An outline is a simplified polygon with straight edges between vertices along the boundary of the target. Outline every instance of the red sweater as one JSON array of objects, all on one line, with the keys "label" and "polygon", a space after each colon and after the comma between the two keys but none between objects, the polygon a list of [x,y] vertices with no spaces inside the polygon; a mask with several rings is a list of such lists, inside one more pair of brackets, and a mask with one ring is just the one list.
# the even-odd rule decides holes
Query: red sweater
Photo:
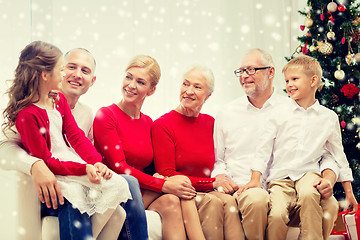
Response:
[{"label": "red sweater", "polygon": [[173,110],[157,119],[152,126],[152,140],[154,151],[155,168],[158,173],[165,176],[182,175],[186,175],[191,181],[197,191],[209,191],[213,190],[213,184],[214,178],[210,178],[210,174],[214,164],[215,160],[213,137],[214,118],[205,114],[201,114],[197,117],[187,117]]},{"label": "red sweater", "polygon": [[132,175],[138,179],[141,188],[146,189],[160,193],[164,183],[163,179],[156,178],[143,172],[146,167],[153,161],[153,151],[150,132],[152,123],[151,118],[143,114],[142,113],[140,119],[133,119],[121,110],[115,103],[110,106],[101,108],[96,114],[93,125],[94,135],[94,143],[97,150],[103,155],[105,164],[114,171],[119,174],[127,174]]},{"label": "red sweater", "polygon": [[[21,137],[21,141],[25,149],[33,156],[44,160],[51,171],[56,175],[75,175],[80,176],[86,174],[86,164],[69,161],[62,161],[56,158],[52,157],[51,150],[51,145],[49,129],[50,124],[46,110],[31,104],[19,112],[15,122],[16,127]],[[89,164],[94,164],[97,162],[101,162],[101,155],[97,153],[90,140],[86,137],[84,133],[77,125],[71,111],[66,99],[63,94],[59,93],[60,99],[56,104],[55,107],[61,114],[63,123],[63,133],[64,137],[80,157]]]}]

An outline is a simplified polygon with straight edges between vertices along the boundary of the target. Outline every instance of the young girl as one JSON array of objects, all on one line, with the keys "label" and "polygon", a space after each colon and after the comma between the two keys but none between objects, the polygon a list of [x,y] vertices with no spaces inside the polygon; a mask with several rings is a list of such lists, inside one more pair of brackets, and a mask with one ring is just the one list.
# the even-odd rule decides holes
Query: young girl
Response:
[{"label": "young girl", "polygon": [[91,218],[94,238],[117,239],[124,219],[117,218],[124,215],[124,210],[119,206],[119,202],[126,202],[131,196],[127,183],[121,176],[112,173],[101,161],[101,156],[97,152],[90,141],[78,127],[72,115],[66,99],[62,94],[58,92],[64,73],[64,61],[61,51],[55,46],[39,41],[31,43],[22,50],[18,65],[15,71],[15,78],[8,92],[10,100],[4,112],[5,122],[3,131],[15,125],[20,135],[23,146],[32,156],[42,159],[57,177],[62,193],[69,202],[82,213],[87,213]]}]

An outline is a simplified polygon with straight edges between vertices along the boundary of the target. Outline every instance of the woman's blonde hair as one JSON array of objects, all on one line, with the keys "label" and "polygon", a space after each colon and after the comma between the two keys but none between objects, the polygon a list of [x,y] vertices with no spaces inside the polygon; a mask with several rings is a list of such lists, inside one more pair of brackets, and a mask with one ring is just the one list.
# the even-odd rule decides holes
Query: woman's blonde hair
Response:
[{"label": "woman's blonde hair", "polygon": [[125,71],[127,71],[131,68],[137,67],[146,69],[149,73],[151,78],[151,86],[154,87],[157,85],[161,76],[161,72],[160,67],[157,61],[153,58],[149,56],[145,55],[137,55],[139,56],[135,56],[129,63]]},{"label": "woman's blonde hair", "polygon": [[34,41],[26,46],[21,52],[18,64],[15,70],[15,77],[12,81],[12,84],[6,93],[8,94],[9,98],[8,104],[3,113],[4,121],[2,128],[3,133],[5,134],[6,129],[10,129],[15,124],[15,120],[19,111],[23,109],[32,103],[37,102],[40,98],[39,94],[40,78],[42,71],[51,72],[54,68],[62,54],[59,48],[51,44],[40,41]]}]

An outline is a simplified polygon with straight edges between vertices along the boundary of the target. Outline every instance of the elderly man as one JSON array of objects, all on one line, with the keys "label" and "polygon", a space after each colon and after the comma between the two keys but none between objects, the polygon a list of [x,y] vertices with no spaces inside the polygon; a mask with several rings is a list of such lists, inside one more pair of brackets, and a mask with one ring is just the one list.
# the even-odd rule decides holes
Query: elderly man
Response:
[{"label": "elderly man", "polygon": [[[264,188],[250,188],[247,184],[250,180],[251,176],[252,156],[256,149],[257,145],[257,141],[261,135],[261,126],[265,124],[264,117],[272,110],[275,105],[281,104],[289,100],[285,97],[275,93],[272,84],[275,73],[274,63],[270,55],[261,49],[252,49],[243,57],[240,68],[235,71],[235,75],[239,77],[240,83],[245,92],[245,96],[241,97],[230,104],[219,113],[215,120],[214,139],[216,158],[214,167],[211,176],[222,180],[222,185],[217,190],[226,194],[233,194],[238,203],[238,207],[242,217],[242,224],[247,239],[264,239],[270,200],[268,193]],[[333,159],[329,158],[323,159],[320,168],[322,174],[322,178],[317,179],[314,185],[322,195],[323,200],[331,198],[327,203],[322,205],[324,212],[331,208],[337,209],[337,201],[332,195],[332,189],[336,179],[336,175],[331,169],[338,171]],[[334,219],[330,219],[324,218],[323,230],[329,235],[333,226]],[[265,175],[263,181],[267,180]],[[294,209],[294,212],[299,209]]]},{"label": "elderly man", "polygon": [[[92,235],[92,228],[90,218],[85,214],[81,214],[78,209],[72,207],[71,203],[64,201],[60,188],[54,175],[42,160],[32,157],[17,145],[20,141],[19,134],[15,134],[9,133],[8,139],[2,141],[0,145],[0,155],[2,159],[15,163],[16,169],[32,176],[33,182],[37,190],[40,201],[47,206],[42,208],[43,215],[58,215],[60,226],[60,239],[89,239]],[[65,54],[65,76],[62,83],[61,91],[67,99],[78,126],[83,130],[90,140],[93,140],[92,129],[93,116],[92,111],[89,107],[79,102],[79,98],[88,91],[89,87],[93,85],[96,79],[94,74],[96,65],[95,59],[90,52],[85,49],[80,48],[76,48]],[[127,214],[125,223],[120,236],[125,239],[147,239],[147,228],[145,212],[140,191],[139,185],[136,179],[132,176],[124,175],[123,177],[128,181],[133,200],[127,201],[123,206]],[[58,212],[58,203],[60,203],[62,211]],[[78,222],[81,224],[68,224],[73,222]]]}]

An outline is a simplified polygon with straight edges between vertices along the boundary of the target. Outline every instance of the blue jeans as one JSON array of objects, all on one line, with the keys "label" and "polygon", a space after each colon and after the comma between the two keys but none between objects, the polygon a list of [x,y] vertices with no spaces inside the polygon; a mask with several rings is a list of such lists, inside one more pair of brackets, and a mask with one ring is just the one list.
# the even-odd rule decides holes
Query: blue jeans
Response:
[{"label": "blue jeans", "polygon": [[93,239],[92,230],[91,219],[87,213],[81,214],[79,210],[75,208],[73,208],[71,203],[64,199],[64,204],[62,205],[58,204],[59,208],[55,210],[52,208],[47,208],[45,204],[41,204],[41,217],[48,216],[58,216],[59,222],[60,240],[84,240]]},{"label": "blue jeans", "polygon": [[128,183],[131,194],[133,199],[121,204],[126,212],[126,218],[125,222],[118,239],[137,240],[144,240],[148,239],[147,224],[143,200],[140,189],[138,181],[136,178],[130,175],[121,175]]}]

